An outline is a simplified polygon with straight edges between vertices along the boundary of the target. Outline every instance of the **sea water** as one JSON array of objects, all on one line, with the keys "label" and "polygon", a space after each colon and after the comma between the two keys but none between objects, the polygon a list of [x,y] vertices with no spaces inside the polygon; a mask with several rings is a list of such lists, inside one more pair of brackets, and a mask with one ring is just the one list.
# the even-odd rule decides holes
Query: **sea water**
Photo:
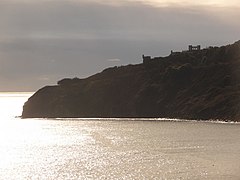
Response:
[{"label": "sea water", "polygon": [[27,179],[143,179],[212,179],[221,180],[229,179],[240,180],[240,124],[234,123],[196,122],[191,121],[159,119],[43,119],[22,119],[18,117],[21,113],[23,104],[32,93],[0,93],[0,179],[12,179],[16,180]]}]

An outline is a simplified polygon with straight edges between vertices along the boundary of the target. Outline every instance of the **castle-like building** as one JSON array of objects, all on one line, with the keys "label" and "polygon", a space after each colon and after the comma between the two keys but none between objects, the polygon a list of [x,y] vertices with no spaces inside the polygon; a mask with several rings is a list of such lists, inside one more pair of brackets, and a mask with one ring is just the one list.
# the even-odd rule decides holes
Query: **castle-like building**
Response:
[{"label": "castle-like building", "polygon": [[151,60],[152,60],[151,56],[145,56],[144,54],[142,55],[143,63],[146,63],[150,61]]},{"label": "castle-like building", "polygon": [[[188,50],[183,50],[182,52],[187,53],[192,52],[196,52],[201,50],[201,45],[195,45],[197,46],[189,45],[188,48]],[[148,62],[149,62],[154,59],[155,58],[153,58],[150,56],[148,56],[142,55],[143,62],[144,64]],[[169,55],[176,55],[181,53],[181,52],[177,52],[176,50],[176,52],[172,50],[171,49],[171,54]]]},{"label": "castle-like building", "polygon": [[189,47],[188,51],[190,52],[194,51],[198,51],[201,50],[201,46],[199,45],[195,46],[191,45],[189,45]]},{"label": "castle-like building", "polygon": [[[190,45],[188,46],[188,50],[185,50],[181,51],[186,53],[187,52],[193,52],[200,51],[201,50],[201,46],[199,45],[196,46]],[[171,50],[171,55],[175,55],[180,53],[182,52],[175,52]]]}]

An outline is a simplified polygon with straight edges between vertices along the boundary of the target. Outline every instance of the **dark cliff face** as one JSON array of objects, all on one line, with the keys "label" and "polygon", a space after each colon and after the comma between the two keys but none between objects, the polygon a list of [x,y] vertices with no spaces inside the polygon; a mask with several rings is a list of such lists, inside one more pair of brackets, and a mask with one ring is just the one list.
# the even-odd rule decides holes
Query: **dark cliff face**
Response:
[{"label": "dark cliff face", "polygon": [[239,101],[240,93],[240,41],[231,45],[220,47],[213,47],[199,51],[179,53],[162,58],[155,58],[143,64],[109,68],[102,72],[85,79],[65,79],[58,82],[58,85],[45,87],[36,92],[24,105],[22,116],[23,118],[38,117],[159,117],[174,118],[197,119],[211,119],[232,120],[236,121],[240,120],[240,105]]}]

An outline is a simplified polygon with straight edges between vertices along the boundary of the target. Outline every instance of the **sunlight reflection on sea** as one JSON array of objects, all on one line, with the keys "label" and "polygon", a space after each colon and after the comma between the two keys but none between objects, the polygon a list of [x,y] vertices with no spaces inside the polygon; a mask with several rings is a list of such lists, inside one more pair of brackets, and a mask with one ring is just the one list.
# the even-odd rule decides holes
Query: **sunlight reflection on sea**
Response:
[{"label": "sunlight reflection on sea", "polygon": [[14,117],[21,115],[22,107],[23,104],[31,94],[5,94],[0,94],[1,121],[0,119],[0,179],[217,179],[240,179],[240,124],[195,122],[177,121],[162,121],[159,119],[153,119],[150,121],[143,119],[112,119],[22,119]]}]

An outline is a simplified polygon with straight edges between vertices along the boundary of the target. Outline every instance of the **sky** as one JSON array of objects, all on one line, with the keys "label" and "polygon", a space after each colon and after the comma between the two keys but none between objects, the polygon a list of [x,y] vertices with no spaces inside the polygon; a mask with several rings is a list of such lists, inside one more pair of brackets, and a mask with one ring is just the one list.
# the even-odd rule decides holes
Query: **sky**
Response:
[{"label": "sky", "polygon": [[35,91],[46,85],[55,85],[59,79],[76,77],[84,78],[99,72],[108,67],[125,65],[130,64],[137,64],[142,62],[141,58],[142,54],[154,56],[165,56],[169,55],[171,50],[183,50],[187,48],[189,44],[207,46],[218,46],[230,44],[240,39],[240,0],[201,0],[200,2],[189,0],[0,0],[0,91]]}]

